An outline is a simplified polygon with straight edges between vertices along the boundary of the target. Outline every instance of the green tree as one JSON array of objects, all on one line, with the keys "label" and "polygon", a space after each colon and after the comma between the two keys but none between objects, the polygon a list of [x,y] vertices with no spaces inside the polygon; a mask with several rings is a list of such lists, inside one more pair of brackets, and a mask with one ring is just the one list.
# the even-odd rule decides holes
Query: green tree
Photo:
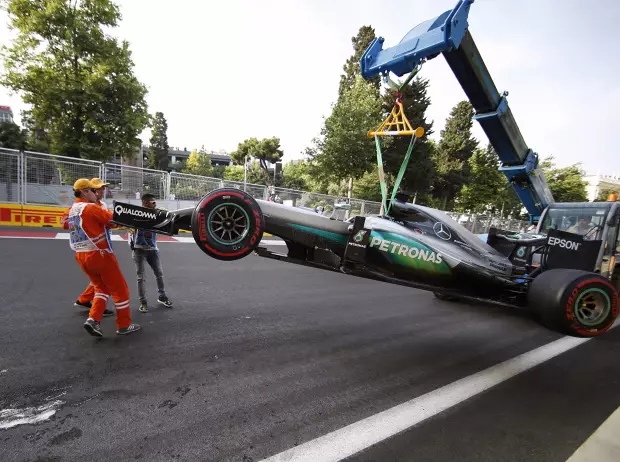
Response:
[{"label": "green tree", "polygon": [[260,140],[253,138],[247,139],[239,144],[236,151],[232,152],[230,156],[234,163],[243,165],[246,158],[250,158],[258,160],[260,165],[264,172],[264,176],[263,180],[269,185],[270,179],[266,162],[275,163],[281,161],[284,152],[280,149],[280,139],[275,137]]},{"label": "green tree", "polygon": [[153,169],[167,170],[168,166],[168,156],[169,148],[167,136],[167,122],[162,112],[156,112],[152,125],[152,130],[148,155],[149,167]]},{"label": "green tree", "polygon": [[2,121],[4,122],[0,122],[0,147],[11,149],[23,150],[27,149],[27,138],[28,134],[26,130],[21,128],[13,122]]},{"label": "green tree", "polygon": [[504,174],[499,171],[499,159],[493,147],[489,144],[486,149],[477,149],[468,161],[470,174],[468,183],[463,186],[456,202],[456,210],[461,212],[476,213],[499,213],[504,217],[511,216],[515,218],[520,217],[523,205],[512,187],[508,182]]},{"label": "green tree", "polygon": [[[376,37],[375,29],[370,26],[361,26],[357,35],[351,39],[354,50],[352,56],[348,58],[343,68],[344,72],[340,77],[339,92],[339,100],[344,95],[345,91],[352,89],[355,83],[356,76],[361,75],[360,64],[361,56],[371,43]],[[378,93],[380,86],[380,78],[377,76],[371,80]]]},{"label": "green tree", "polygon": [[[382,199],[379,181],[379,175],[377,165],[371,171],[367,172],[358,180],[353,184],[352,196],[356,198],[371,201],[381,202]],[[390,187],[391,183],[388,183],[388,187]]]},{"label": "green tree", "polygon": [[50,153],[50,139],[45,129],[38,127],[32,118],[31,111],[22,111],[22,122],[26,133],[28,146],[31,151],[46,153]]},{"label": "green tree", "polygon": [[469,160],[478,146],[478,142],[471,134],[474,113],[472,105],[467,101],[461,101],[451,111],[450,116],[446,121],[445,127],[441,132],[441,138],[433,157],[436,173],[433,182],[433,195],[439,200],[441,208],[445,210],[452,207],[455,198],[469,178],[470,171]]},{"label": "green tree", "polygon": [[307,150],[314,162],[313,170],[319,178],[337,182],[344,180],[350,180],[350,186],[354,179],[358,179],[371,169],[376,160],[376,153],[374,140],[370,139],[367,134],[369,130],[376,128],[381,121],[381,101],[377,98],[373,84],[358,76],[351,90],[346,90],[342,97],[334,107],[330,116],[326,119],[322,133],[323,136],[315,141],[315,147],[311,150]]},{"label": "green tree", "polygon": [[226,170],[226,166],[222,165],[214,165],[216,166],[212,166],[211,176],[214,178],[224,179],[225,172]]},{"label": "green tree", "polygon": [[554,163],[554,157],[550,156],[540,162],[540,166],[543,171],[550,189],[556,202],[587,202],[587,185],[584,179],[586,173],[581,167],[579,163],[562,168],[557,168]]},{"label": "green tree", "polygon": [[[247,183],[258,184],[264,184],[264,174],[259,166],[257,161],[253,161],[248,165],[247,174]],[[224,179],[232,181],[243,182],[245,173],[243,165],[234,165],[225,167]]]},{"label": "green tree", "polygon": [[232,165],[226,167],[224,174],[224,179],[232,181],[244,181],[244,167],[237,165]]},{"label": "green tree", "polygon": [[329,181],[324,182],[315,175],[311,161],[305,159],[301,160],[297,160],[286,163],[283,167],[281,180],[278,186],[285,188],[318,193],[327,194],[330,186]]},{"label": "green tree", "polygon": [[282,172],[282,179],[281,186],[285,188],[306,191],[309,189],[311,182],[308,161],[287,162],[283,167]]},{"label": "green tree", "polygon": [[149,120],[145,96],[148,90],[133,76],[133,64],[128,42],[120,43],[105,33],[104,29],[116,27],[121,17],[118,7],[110,0],[73,1],[69,0],[5,0],[11,27],[17,31],[17,37],[10,47],[3,47],[5,71],[0,80],[1,84],[21,95],[23,101],[31,106],[27,115],[34,127],[45,132],[53,152],[75,157],[108,160],[118,153],[127,158],[135,156],[141,143],[138,137],[147,125]]},{"label": "green tree", "polygon": [[[306,154],[307,158],[303,159],[303,169],[305,173],[303,177],[306,184],[306,190],[310,192],[314,192],[322,194],[329,194],[330,189],[335,182],[328,171],[321,166],[315,159],[318,152],[311,148],[306,148]],[[314,141],[318,146],[318,142],[315,139]]]},{"label": "green tree", "polygon": [[209,156],[206,152],[199,152],[194,149],[190,154],[186,162],[186,164],[182,172],[195,175],[211,176],[212,172],[211,160]]},{"label": "green tree", "polygon": [[[432,127],[433,123],[426,120],[426,111],[430,104],[430,99],[427,95],[428,81],[418,77],[401,89],[404,113],[414,130],[418,127],[424,128],[425,132],[423,138],[416,140],[400,189],[411,194],[424,194],[429,191],[434,172],[434,165],[431,157],[432,147],[429,141],[429,136],[433,134]],[[386,137],[382,141],[382,151],[385,171],[395,178],[400,170],[404,157],[411,141],[411,137]],[[396,99],[396,90],[389,88],[382,97],[382,110],[386,117],[394,106]]]}]

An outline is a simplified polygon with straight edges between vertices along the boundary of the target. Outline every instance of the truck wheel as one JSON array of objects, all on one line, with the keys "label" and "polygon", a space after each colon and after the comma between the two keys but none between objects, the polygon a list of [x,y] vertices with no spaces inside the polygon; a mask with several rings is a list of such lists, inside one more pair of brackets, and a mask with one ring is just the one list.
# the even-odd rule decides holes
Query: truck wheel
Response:
[{"label": "truck wheel", "polygon": [[193,238],[201,250],[215,259],[229,261],[243,258],[255,250],[263,237],[264,227],[264,219],[260,206],[250,195],[234,188],[221,188],[213,191],[203,196],[193,212],[191,226]]},{"label": "truck wheel", "polygon": [[597,274],[578,270],[564,269],[555,269],[543,272],[532,281],[528,294],[528,305],[546,327],[568,335],[579,337],[593,337],[599,335],[609,329],[613,324],[618,315],[618,293],[608,280]]}]

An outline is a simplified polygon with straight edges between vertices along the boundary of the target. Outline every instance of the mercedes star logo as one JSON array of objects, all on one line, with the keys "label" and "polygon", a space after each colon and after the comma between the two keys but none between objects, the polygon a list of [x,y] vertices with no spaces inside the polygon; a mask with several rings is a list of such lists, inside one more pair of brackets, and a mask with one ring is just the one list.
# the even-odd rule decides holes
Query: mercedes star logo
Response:
[{"label": "mercedes star logo", "polygon": [[444,223],[438,222],[434,224],[433,229],[437,237],[438,237],[443,240],[449,240],[451,237],[451,233],[448,227],[443,224]]},{"label": "mercedes star logo", "polygon": [[366,233],[366,231],[365,230],[361,230],[357,232],[353,239],[354,239],[355,242],[361,242],[363,239]]}]

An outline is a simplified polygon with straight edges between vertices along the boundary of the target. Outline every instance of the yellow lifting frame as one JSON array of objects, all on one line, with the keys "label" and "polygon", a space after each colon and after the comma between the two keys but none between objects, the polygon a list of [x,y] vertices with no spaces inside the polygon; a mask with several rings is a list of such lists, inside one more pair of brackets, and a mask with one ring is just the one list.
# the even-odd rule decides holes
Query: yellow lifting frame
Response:
[{"label": "yellow lifting frame", "polygon": [[[404,113],[402,102],[399,99],[394,106],[390,114],[376,130],[368,132],[368,137],[373,138],[376,136],[410,136],[415,135],[416,138],[421,138],[424,134],[424,127],[419,127],[414,130],[408,120]],[[390,130],[395,126],[397,130]]]}]

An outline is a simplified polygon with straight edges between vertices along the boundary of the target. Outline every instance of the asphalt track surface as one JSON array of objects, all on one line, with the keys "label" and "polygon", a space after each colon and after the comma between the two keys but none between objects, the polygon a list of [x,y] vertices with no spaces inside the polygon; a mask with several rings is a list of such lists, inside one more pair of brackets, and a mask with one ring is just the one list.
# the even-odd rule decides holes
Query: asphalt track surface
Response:
[{"label": "asphalt track surface", "polygon": [[[145,315],[137,311],[134,269],[126,243],[115,243],[121,266],[131,286],[133,319],[144,329],[128,337],[115,336],[113,317],[102,322],[106,339],[94,339],[81,327],[86,315],[71,304],[88,283],[73,260],[67,241],[0,239],[0,461],[111,460],[257,461],[282,452],[561,338],[518,310],[439,302],[430,293],[251,256],[238,262],[222,263],[207,257],[191,244],[170,243],[160,245],[169,296],[176,306],[171,310],[157,306],[154,279],[147,273],[152,310]],[[358,461],[564,461],[620,404],[620,327],[605,335],[579,346],[349,458]],[[57,413],[37,423],[1,428],[10,409],[48,409],[54,404]]]}]

